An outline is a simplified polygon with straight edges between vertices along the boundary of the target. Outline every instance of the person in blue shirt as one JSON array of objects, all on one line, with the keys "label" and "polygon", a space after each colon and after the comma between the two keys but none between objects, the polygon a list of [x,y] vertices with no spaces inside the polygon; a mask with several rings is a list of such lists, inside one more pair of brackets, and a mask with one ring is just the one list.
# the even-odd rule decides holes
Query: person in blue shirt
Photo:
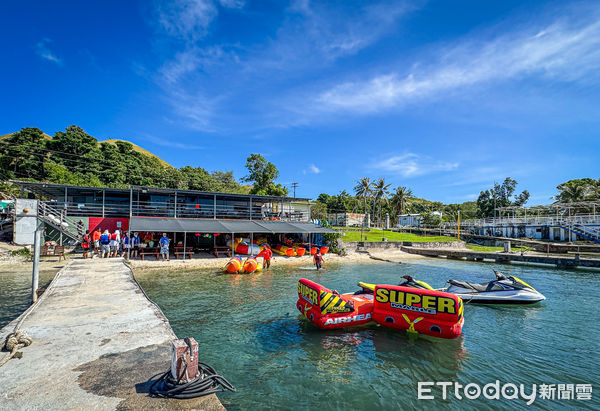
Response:
[{"label": "person in blue shirt", "polygon": [[134,232],[134,233],[131,239],[131,242],[133,257],[137,257],[139,252],[140,238],[138,232]]},{"label": "person in blue shirt", "polygon": [[169,260],[169,247],[170,239],[168,238],[166,233],[163,233],[162,237],[161,237],[159,242],[160,244],[160,253],[161,257],[164,261],[165,258],[168,262]]}]

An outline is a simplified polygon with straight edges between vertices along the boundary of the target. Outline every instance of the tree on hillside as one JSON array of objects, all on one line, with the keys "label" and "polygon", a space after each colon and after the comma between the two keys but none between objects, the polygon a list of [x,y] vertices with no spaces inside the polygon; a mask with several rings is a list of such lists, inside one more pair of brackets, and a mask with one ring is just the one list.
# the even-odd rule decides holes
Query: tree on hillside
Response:
[{"label": "tree on hillside", "polygon": [[45,171],[43,164],[47,157],[47,152],[45,148],[46,141],[43,132],[37,128],[24,128],[0,142],[0,167],[8,174],[2,177],[7,179],[16,178],[21,179],[26,178],[39,179],[43,179],[45,175]]},{"label": "tree on hillside", "polygon": [[77,171],[83,174],[90,173],[95,174],[108,168],[103,158],[97,139],[89,135],[81,128],[75,125],[67,126],[66,131],[55,133],[51,140],[48,141],[47,146],[52,151],[50,157],[54,161],[67,167],[71,172]]},{"label": "tree on hillside", "polygon": [[526,189],[518,195],[514,195],[514,200],[511,199],[518,183],[514,179],[507,177],[501,185],[495,183],[493,188],[489,190],[481,191],[477,201],[477,205],[478,211],[477,215],[481,218],[494,216],[494,210],[497,208],[512,206],[523,206],[527,201],[530,195]]},{"label": "tree on hillside", "polygon": [[366,215],[367,211],[367,199],[372,193],[372,188],[373,184],[368,177],[364,177],[359,180],[356,183],[354,190],[357,197],[362,197],[364,201],[364,207],[363,211]]},{"label": "tree on hillside", "polygon": [[288,194],[288,189],[280,184],[275,184],[274,181],[279,175],[279,171],[273,163],[269,162],[260,154],[252,154],[247,158],[246,167],[250,174],[241,180],[248,182],[252,182],[253,186],[250,193],[254,194],[280,196],[284,196]]}]

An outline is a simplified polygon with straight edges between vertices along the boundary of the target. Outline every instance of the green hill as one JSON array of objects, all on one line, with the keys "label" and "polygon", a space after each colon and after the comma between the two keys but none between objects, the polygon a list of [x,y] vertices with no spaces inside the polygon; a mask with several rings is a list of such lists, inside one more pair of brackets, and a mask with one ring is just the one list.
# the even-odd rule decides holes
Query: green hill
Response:
[{"label": "green hill", "polygon": [[[119,139],[108,139],[110,140],[99,141],[99,145],[104,143],[109,144],[116,145],[116,142],[120,141],[128,143],[132,145],[134,151],[138,152],[147,156],[153,157],[159,160],[162,165],[165,166],[172,167],[171,165],[156,155],[141,147],[131,142],[125,140]],[[9,138],[15,133],[8,133],[10,134],[1,135],[0,140]],[[45,133],[44,132],[44,136],[47,140],[51,140],[53,138]]]},{"label": "green hill", "polygon": [[115,145],[119,141],[128,143],[132,145],[134,151],[138,152],[147,156],[154,157],[158,159],[161,163],[163,166],[167,166],[172,167],[172,166],[162,159],[156,155],[137,145],[131,142],[125,140],[119,139],[112,139],[108,140],[100,141],[99,144],[110,144]]}]

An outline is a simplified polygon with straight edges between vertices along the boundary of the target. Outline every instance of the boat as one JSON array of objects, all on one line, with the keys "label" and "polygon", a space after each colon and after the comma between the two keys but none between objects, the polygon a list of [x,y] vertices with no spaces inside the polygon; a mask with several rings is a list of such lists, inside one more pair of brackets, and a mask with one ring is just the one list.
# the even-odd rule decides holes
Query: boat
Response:
[{"label": "boat", "polygon": [[453,280],[448,280],[449,285],[444,291],[460,296],[465,302],[484,304],[530,304],[537,303],[547,298],[530,285],[518,278],[513,276],[507,276],[494,269],[496,280],[483,283],[474,283],[465,281]]},{"label": "boat", "polygon": [[230,258],[230,259],[222,268],[223,272],[232,273],[230,274],[239,273],[242,269],[242,261],[241,257],[237,256],[234,256]]},{"label": "boat", "polygon": [[[371,321],[373,305],[373,294],[367,293],[362,293],[364,289],[355,293],[340,294],[310,280],[302,278],[298,283],[298,295],[297,308],[308,320],[321,329],[335,329],[366,324]],[[358,283],[361,288],[363,283]]]},{"label": "boat", "polygon": [[375,322],[386,327],[405,330],[412,334],[419,334],[448,339],[454,339],[461,335],[464,322],[463,311],[464,307],[462,299],[454,294],[432,289],[427,283],[413,280],[411,276],[405,276],[405,281],[399,285],[373,285],[374,300],[372,317]]},{"label": "boat", "polygon": [[260,261],[258,261],[256,257],[250,256],[243,263],[241,272],[248,273],[258,272],[262,271],[263,267],[263,263]]}]

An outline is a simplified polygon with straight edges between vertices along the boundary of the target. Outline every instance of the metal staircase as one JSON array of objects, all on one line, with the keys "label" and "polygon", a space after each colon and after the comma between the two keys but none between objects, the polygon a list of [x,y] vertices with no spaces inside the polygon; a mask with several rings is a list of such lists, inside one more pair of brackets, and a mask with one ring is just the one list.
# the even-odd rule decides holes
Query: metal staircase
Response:
[{"label": "metal staircase", "polygon": [[74,245],[81,241],[82,234],[77,228],[77,219],[63,215],[66,214],[51,206],[47,203],[39,201],[38,216],[43,222],[52,227],[61,233],[74,240]]},{"label": "metal staircase", "polygon": [[587,240],[600,244],[600,231],[598,228],[594,228],[587,226],[577,224],[571,226],[560,224],[558,224],[558,228],[559,227],[569,232],[571,232]]}]

